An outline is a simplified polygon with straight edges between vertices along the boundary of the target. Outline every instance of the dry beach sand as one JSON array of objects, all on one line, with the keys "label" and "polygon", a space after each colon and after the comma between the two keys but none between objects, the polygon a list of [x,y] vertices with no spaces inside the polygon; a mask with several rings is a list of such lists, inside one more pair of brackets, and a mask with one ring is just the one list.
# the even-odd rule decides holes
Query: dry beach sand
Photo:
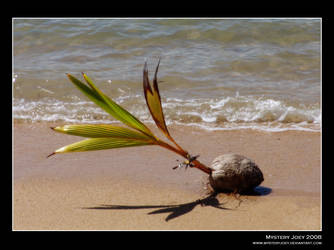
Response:
[{"label": "dry beach sand", "polygon": [[207,131],[195,127],[170,126],[170,132],[179,144],[193,154],[201,154],[199,160],[208,166],[217,155],[231,152],[242,154],[252,159],[259,165],[264,175],[264,182],[256,189],[256,193],[237,197],[227,194],[210,195],[205,188],[206,174],[197,169],[171,170],[179,156],[165,149],[154,146],[149,146],[56,155],[46,159],[46,156],[58,148],[82,139],[78,137],[56,133],[48,127],[61,124],[47,123],[13,123],[13,230],[20,230],[321,230],[321,171],[320,144],[321,134],[317,132],[289,131],[283,132],[266,132],[253,130]]}]

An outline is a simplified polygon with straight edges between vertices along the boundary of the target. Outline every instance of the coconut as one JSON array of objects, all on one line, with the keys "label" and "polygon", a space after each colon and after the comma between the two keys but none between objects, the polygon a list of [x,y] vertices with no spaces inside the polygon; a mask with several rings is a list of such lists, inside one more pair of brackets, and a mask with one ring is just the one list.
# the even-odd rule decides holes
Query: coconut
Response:
[{"label": "coconut", "polygon": [[211,186],[215,191],[228,192],[237,192],[239,193],[253,190],[257,186],[261,184],[264,179],[261,171],[255,162],[248,158],[244,156],[237,154],[225,154],[219,156],[213,160],[211,167],[213,171],[209,177],[209,181]]}]

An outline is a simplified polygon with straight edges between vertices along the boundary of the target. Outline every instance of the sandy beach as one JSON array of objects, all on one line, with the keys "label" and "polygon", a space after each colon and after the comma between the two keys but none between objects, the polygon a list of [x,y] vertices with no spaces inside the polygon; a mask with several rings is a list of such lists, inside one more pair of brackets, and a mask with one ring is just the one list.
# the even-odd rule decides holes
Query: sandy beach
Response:
[{"label": "sandy beach", "polygon": [[[172,170],[180,157],[174,153],[157,146],[149,146],[66,154],[59,154],[46,158],[52,151],[83,138],[61,134],[52,131],[49,127],[64,124],[46,123],[14,123],[13,133],[13,230],[321,230],[321,224],[321,134],[317,132],[289,131],[281,132],[267,132],[252,130],[208,131],[193,127],[179,126],[170,126],[170,132],[179,144],[193,154],[200,154],[199,160],[209,166],[214,158],[223,153],[239,153],[252,159],[258,164],[264,175],[264,180],[253,194],[237,196],[222,194],[209,195],[206,187],[206,174],[197,169]],[[161,133],[153,129],[156,134],[163,138]]]}]

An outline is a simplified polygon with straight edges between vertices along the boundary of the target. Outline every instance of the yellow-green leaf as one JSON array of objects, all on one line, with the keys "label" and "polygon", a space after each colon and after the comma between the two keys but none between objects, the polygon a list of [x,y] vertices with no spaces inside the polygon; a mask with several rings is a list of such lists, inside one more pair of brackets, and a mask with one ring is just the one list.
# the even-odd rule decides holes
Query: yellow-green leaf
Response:
[{"label": "yellow-green leaf", "polygon": [[86,137],[93,138],[101,138],[105,137],[122,138],[134,139],[143,140],[152,140],[153,138],[133,130],[124,127],[116,126],[108,124],[80,124],[78,125],[68,125],[60,126],[53,128],[55,131],[71,135]]},{"label": "yellow-green leaf", "polygon": [[101,150],[117,148],[128,147],[139,146],[150,145],[154,145],[155,143],[151,140],[141,140],[122,138],[89,138],[63,147],[58,149],[53,153],[50,156],[56,153],[80,152],[86,151],[97,150]]},{"label": "yellow-green leaf", "polygon": [[82,74],[90,87],[87,86],[82,82],[76,78],[69,74],[68,75],[70,81],[84,93],[88,98],[94,102],[108,113],[125,124],[153,138],[155,137],[152,132],[140,121],[130,113],[110,99],[97,88],[87,76],[86,74]]},{"label": "yellow-green leaf", "polygon": [[154,137],[153,133],[149,130],[145,124],[144,124],[138,119],[122,107],[116,103],[108,97],[94,85],[90,78],[85,74],[83,73],[84,78],[89,85],[93,91],[95,91],[97,95],[101,96],[105,102],[110,108],[110,114],[117,119],[121,121],[125,124],[143,133],[152,137]]}]

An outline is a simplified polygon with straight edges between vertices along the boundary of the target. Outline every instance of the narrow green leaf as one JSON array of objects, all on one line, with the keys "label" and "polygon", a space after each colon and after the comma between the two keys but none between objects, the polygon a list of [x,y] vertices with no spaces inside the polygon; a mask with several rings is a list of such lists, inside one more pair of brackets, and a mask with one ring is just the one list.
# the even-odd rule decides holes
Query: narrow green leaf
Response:
[{"label": "narrow green leaf", "polygon": [[55,131],[71,135],[86,137],[93,138],[101,138],[105,137],[122,138],[134,139],[143,140],[152,140],[152,137],[148,137],[148,136],[133,130],[124,127],[109,125],[111,124],[80,124],[78,125],[68,125],[60,126],[53,128]]},{"label": "narrow green leaf", "polygon": [[85,94],[94,102],[108,113],[125,124],[151,137],[154,137],[153,133],[139,120],[119,105],[109,98],[95,86],[91,80],[87,75],[83,73],[84,78],[90,87],[90,88],[80,81],[73,76],[69,75],[69,79]]},{"label": "narrow green leaf", "polygon": [[56,150],[54,153],[58,153],[79,152],[95,150],[101,150],[117,148],[128,147],[139,146],[150,145],[154,145],[155,143],[151,140],[140,140],[121,138],[89,138],[63,147]]},{"label": "narrow green leaf", "polygon": [[71,82],[84,94],[92,101],[108,113],[112,112],[110,110],[110,109],[103,99],[94,91],[85,84],[73,76],[69,74],[67,74],[68,77]]}]

